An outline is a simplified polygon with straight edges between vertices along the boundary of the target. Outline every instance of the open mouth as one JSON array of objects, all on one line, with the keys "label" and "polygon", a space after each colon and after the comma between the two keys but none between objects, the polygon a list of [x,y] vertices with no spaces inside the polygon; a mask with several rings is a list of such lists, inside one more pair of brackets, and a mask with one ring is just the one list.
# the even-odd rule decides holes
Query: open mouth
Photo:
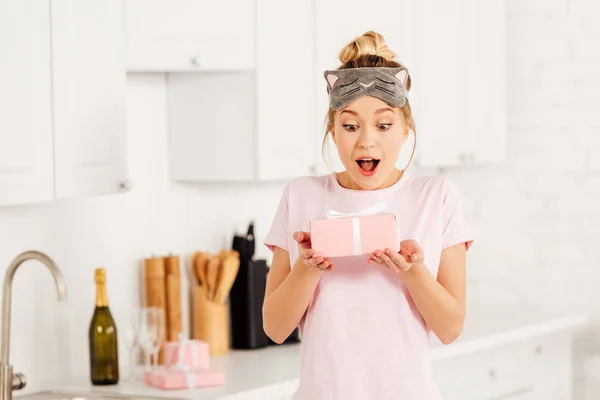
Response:
[{"label": "open mouth", "polygon": [[369,176],[374,174],[380,161],[379,159],[371,158],[361,158],[356,160],[357,163],[359,167],[360,172],[364,175]]}]

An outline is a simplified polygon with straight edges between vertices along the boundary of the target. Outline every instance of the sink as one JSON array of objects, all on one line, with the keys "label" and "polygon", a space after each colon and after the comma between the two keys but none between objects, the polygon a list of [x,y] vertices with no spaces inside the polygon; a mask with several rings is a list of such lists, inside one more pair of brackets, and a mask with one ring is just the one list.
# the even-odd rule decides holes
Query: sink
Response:
[{"label": "sink", "polygon": [[[87,392],[66,391],[54,390],[47,390],[45,391],[40,391],[22,395],[18,395],[13,396],[13,400],[165,400],[165,397],[157,397],[141,395],[130,395],[111,393]],[[182,398],[178,400],[185,400]]]}]

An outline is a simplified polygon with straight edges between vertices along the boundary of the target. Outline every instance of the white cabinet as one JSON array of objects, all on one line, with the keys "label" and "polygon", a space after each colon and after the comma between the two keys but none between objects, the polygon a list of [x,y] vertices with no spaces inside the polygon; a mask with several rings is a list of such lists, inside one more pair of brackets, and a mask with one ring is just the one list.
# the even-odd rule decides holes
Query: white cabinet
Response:
[{"label": "white cabinet", "polygon": [[225,70],[246,70],[254,67],[254,19],[255,5],[253,0],[212,1],[186,0],[126,0],[127,52],[127,67],[129,71],[154,71]]},{"label": "white cabinet", "polygon": [[125,178],[125,86],[123,8],[122,0],[97,1],[89,0],[16,1],[2,2],[0,17],[0,42],[4,51],[0,72],[2,78],[0,128],[0,205],[31,203],[75,196],[111,193],[119,191],[119,185]]},{"label": "white cabinet", "polygon": [[[242,181],[285,180],[296,176],[330,172],[321,153],[328,103],[323,71],[339,67],[338,53],[345,44],[370,29],[383,34],[389,46],[411,73],[412,87],[409,96],[417,126],[416,166],[428,169],[500,161],[504,158],[505,139],[504,102],[504,0],[491,0],[483,5],[475,0],[372,0],[366,9],[362,0],[328,0],[293,2],[265,0],[211,6],[212,21],[197,25],[191,15],[201,14],[199,2],[182,1],[129,0],[128,12],[130,69],[172,72],[168,75],[169,166],[172,179],[187,181]],[[343,168],[330,139],[328,157],[336,171]],[[190,64],[196,53],[215,54],[207,59],[219,64]],[[412,149],[411,137],[396,166],[404,168]],[[211,36],[216,25],[223,27],[217,40]],[[228,18],[223,17],[223,7],[233,10]],[[223,41],[219,47],[211,48],[207,44]],[[144,52],[143,62],[132,62]],[[252,57],[252,62],[242,66]]]},{"label": "white cabinet", "polygon": [[423,167],[449,167],[477,163],[490,163],[504,160],[506,143],[505,100],[505,19],[504,0],[492,0],[484,2],[473,0],[426,0],[415,3],[420,7],[417,13],[419,20],[417,32],[421,42],[416,64],[413,84],[416,98],[415,110],[417,129],[417,164]]},{"label": "white cabinet", "polygon": [[175,180],[188,181],[252,181],[285,180],[300,175],[309,175],[315,160],[315,137],[313,53],[312,1],[285,3],[274,0],[256,0],[256,71],[230,71],[190,73],[171,73],[168,77],[168,147],[170,176]]},{"label": "white cabinet", "polygon": [[461,32],[461,4],[466,0],[424,0],[417,3],[419,7],[415,15],[418,22],[417,32],[420,45],[413,69],[413,89],[410,95],[412,100],[414,94],[413,110],[416,125],[417,147],[415,161],[419,166],[428,167],[450,166],[460,164],[463,151],[465,127],[462,123],[462,90],[468,77],[463,75],[463,54],[460,47],[464,44]]},{"label": "white cabinet", "polygon": [[0,65],[0,205],[46,201],[52,199],[54,190],[53,183],[52,121],[51,110],[51,72],[49,2],[37,0],[5,0],[0,3],[0,47],[3,53]]},{"label": "white cabinet", "polygon": [[559,333],[544,337],[521,340],[435,362],[433,365],[434,375],[445,400],[571,400],[573,395],[572,385],[573,377],[571,339],[568,333]]},{"label": "white cabinet", "polygon": [[[409,98],[416,123],[417,145],[414,163],[423,168],[447,167],[478,162],[484,163],[504,160],[505,144],[505,105],[504,49],[505,23],[504,0],[492,0],[484,2],[473,0],[372,0],[366,9],[360,0],[325,0],[317,2],[316,19],[316,75],[321,78],[323,70],[336,68],[340,63],[337,57],[339,50],[355,37],[373,29],[382,34],[390,48],[397,53],[399,61],[409,69],[412,81]],[[318,95],[316,105],[319,123],[324,118],[328,106],[324,80],[317,83]],[[412,139],[401,155],[398,167],[403,168],[412,149]],[[342,168],[333,148],[331,154],[337,169]]]},{"label": "white cabinet", "polygon": [[506,120],[506,58],[505,48],[506,20],[505,0],[489,0],[484,2],[476,0],[461,0],[465,3],[464,10],[462,40],[464,44],[463,70],[462,75],[466,77],[463,92],[464,105],[462,109],[462,118],[465,123],[464,157],[467,163],[491,163],[504,161],[506,154],[507,125]]},{"label": "white cabinet", "polygon": [[126,178],[126,141],[125,100],[126,78],[124,49],[123,4],[121,0],[52,0],[52,11],[53,94],[56,198],[114,193],[119,190],[119,186]]},{"label": "white cabinet", "polygon": [[314,37],[313,26],[313,1],[283,2],[279,0],[257,0],[257,61],[256,80],[257,106],[256,110],[257,122],[257,175],[259,179],[286,179],[301,175],[309,175],[315,161],[313,150],[317,139],[315,135],[316,128],[314,104],[315,98],[315,76],[313,72],[314,59],[313,50]]}]

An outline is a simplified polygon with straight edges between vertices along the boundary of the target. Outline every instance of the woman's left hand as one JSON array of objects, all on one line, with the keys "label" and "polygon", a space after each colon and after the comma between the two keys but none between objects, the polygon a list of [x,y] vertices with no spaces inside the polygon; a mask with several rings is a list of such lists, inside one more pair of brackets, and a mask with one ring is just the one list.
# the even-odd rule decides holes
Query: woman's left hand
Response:
[{"label": "woman's left hand", "polygon": [[424,260],[424,254],[422,249],[418,243],[414,240],[406,240],[401,242],[400,247],[401,247],[400,252],[396,252],[388,248],[382,251],[377,251],[372,254],[368,261],[369,263],[374,262],[387,267],[396,273],[408,271],[414,263],[422,263]]}]

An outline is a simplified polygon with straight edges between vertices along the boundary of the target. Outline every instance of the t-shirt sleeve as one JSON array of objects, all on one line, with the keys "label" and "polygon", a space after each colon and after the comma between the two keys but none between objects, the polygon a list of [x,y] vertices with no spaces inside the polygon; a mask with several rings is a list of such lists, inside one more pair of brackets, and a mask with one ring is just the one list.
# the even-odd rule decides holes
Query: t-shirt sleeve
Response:
[{"label": "t-shirt sleeve", "polygon": [[451,181],[447,180],[444,183],[443,209],[442,249],[461,243],[465,243],[466,249],[468,251],[473,242],[473,236],[469,228],[464,215],[462,199],[457,185]]},{"label": "t-shirt sleeve", "polygon": [[289,184],[284,189],[278,206],[270,228],[265,238],[264,244],[273,252],[275,246],[279,247],[289,252],[289,199]]}]

